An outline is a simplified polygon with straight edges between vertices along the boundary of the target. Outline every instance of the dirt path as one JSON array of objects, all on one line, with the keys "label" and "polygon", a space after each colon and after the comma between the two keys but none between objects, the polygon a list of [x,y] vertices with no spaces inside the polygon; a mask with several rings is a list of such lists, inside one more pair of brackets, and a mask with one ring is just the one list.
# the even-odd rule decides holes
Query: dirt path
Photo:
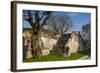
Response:
[{"label": "dirt path", "polygon": [[91,58],[87,55],[82,57],[78,60],[90,59]]}]

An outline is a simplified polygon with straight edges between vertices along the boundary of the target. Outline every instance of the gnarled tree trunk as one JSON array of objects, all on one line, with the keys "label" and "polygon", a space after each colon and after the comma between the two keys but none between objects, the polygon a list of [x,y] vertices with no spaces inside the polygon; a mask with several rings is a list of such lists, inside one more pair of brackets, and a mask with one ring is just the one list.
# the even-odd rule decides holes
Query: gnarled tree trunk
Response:
[{"label": "gnarled tree trunk", "polygon": [[33,35],[31,39],[32,41],[31,40],[32,44],[31,45],[32,49],[32,53],[34,58],[41,58],[42,56],[42,49],[44,48],[43,45],[41,38],[41,31],[39,29],[38,32],[33,32]]}]

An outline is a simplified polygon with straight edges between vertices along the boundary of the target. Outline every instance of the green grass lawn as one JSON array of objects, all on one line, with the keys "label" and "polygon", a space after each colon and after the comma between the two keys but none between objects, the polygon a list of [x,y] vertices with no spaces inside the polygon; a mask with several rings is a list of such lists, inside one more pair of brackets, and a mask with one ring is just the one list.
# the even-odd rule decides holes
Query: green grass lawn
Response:
[{"label": "green grass lawn", "polygon": [[68,56],[64,57],[63,55],[59,54],[50,54],[47,56],[45,56],[41,58],[34,58],[26,60],[23,60],[23,62],[37,62],[50,61],[58,61],[71,60],[75,60],[80,58],[84,56],[90,54],[88,52],[84,51],[83,52],[79,52],[71,54],[71,56]]}]

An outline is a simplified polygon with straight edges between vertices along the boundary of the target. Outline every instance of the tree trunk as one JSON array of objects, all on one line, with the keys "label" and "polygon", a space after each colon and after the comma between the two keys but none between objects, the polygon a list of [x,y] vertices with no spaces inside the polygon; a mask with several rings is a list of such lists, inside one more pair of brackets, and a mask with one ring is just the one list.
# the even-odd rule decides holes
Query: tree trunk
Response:
[{"label": "tree trunk", "polygon": [[30,40],[28,47],[26,48],[28,49],[26,55],[26,59],[29,59],[33,57],[32,53],[31,42]]},{"label": "tree trunk", "polygon": [[42,56],[42,49],[44,48],[43,45],[41,38],[41,31],[36,32],[34,33],[33,31],[33,35],[31,39],[32,39],[31,43],[32,41],[31,47],[32,45],[32,53],[34,58],[41,58]]}]

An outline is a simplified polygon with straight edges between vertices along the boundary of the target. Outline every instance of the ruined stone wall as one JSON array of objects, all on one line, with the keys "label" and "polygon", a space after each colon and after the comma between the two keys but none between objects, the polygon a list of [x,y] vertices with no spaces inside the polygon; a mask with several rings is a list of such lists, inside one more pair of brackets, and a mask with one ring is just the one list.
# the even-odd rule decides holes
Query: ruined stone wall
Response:
[{"label": "ruined stone wall", "polygon": [[[43,55],[47,55],[51,52],[49,51],[54,49],[53,48],[58,42],[59,39],[61,39],[59,38],[64,39],[66,40],[60,40],[59,46],[60,44],[61,43],[61,45],[65,47],[69,47],[70,49],[69,53],[68,51],[69,54],[77,52],[79,49],[80,47],[82,51],[82,41],[78,39],[81,38],[77,35],[79,34],[75,32],[70,34],[70,37],[68,34],[64,34],[62,38],[62,35],[62,34],[55,33],[51,32],[42,32],[41,39],[45,48],[43,50],[42,48],[42,53]],[[32,33],[29,32],[31,31],[26,31],[22,34],[25,35],[22,37],[27,38],[25,39],[26,41],[28,40],[26,39],[31,37]],[[62,44],[64,41],[66,43]],[[60,48],[63,49],[65,48]],[[65,39],[65,38],[66,38],[67,39]],[[57,46],[58,46],[59,45],[57,45]],[[30,49],[30,48],[29,47],[29,49]]]}]

